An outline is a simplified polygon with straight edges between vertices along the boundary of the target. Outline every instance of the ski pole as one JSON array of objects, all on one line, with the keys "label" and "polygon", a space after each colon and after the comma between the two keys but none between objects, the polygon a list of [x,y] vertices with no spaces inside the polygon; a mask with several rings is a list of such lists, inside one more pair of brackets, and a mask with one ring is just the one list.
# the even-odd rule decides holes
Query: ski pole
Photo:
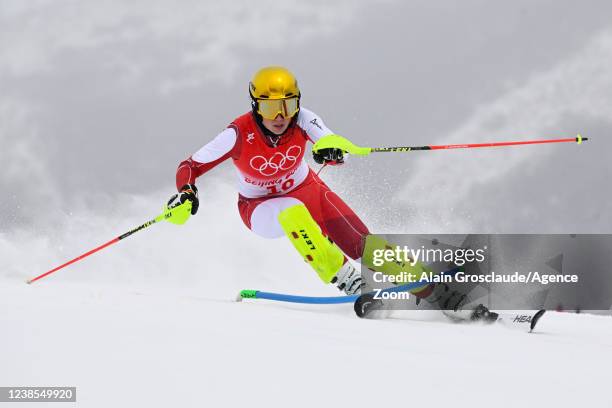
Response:
[{"label": "ski pole", "polygon": [[26,283],[30,284],[72,264],[93,254],[130,236],[135,233],[140,231],[152,225],[161,221],[168,221],[178,225],[183,224],[191,214],[192,203],[189,200],[184,203],[174,208],[165,208],[163,213],[139,226],[103,244],[67,262],[40,275],[26,281]]},{"label": "ski pole", "polygon": [[343,137],[336,135],[329,135],[324,137],[317,141],[313,147],[313,151],[316,152],[322,149],[333,148],[340,149],[350,154],[357,155],[367,155],[377,152],[401,152],[458,149],[511,146],[540,144],[563,143],[571,142],[581,144],[589,139],[578,134],[575,138],[551,139],[545,139],[521,141],[492,142],[484,143],[455,144],[445,145],[406,146],[400,147],[362,147],[355,145]]}]

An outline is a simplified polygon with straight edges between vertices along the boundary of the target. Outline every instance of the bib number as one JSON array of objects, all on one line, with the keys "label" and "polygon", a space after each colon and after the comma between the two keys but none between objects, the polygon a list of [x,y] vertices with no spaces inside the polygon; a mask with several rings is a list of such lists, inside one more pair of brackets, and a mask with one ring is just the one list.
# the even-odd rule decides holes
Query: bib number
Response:
[{"label": "bib number", "polygon": [[272,195],[275,194],[279,194],[280,192],[284,192],[289,190],[294,186],[295,182],[294,178],[289,178],[281,183],[280,185],[281,191],[278,190],[278,185],[274,185],[266,187],[268,191],[268,194]]}]

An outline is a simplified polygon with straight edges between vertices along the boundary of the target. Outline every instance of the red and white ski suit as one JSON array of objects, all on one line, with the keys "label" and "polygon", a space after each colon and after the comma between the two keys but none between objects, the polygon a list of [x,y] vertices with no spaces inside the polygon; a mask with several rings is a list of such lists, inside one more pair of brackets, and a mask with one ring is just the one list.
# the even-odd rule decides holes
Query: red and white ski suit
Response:
[{"label": "red and white ski suit", "polygon": [[290,126],[275,146],[270,144],[257,123],[253,113],[249,112],[237,118],[215,138],[178,166],[175,183],[179,189],[186,184],[193,184],[197,178],[227,159],[232,158],[238,177],[238,206],[241,217],[246,226],[259,235],[266,238],[275,238],[285,236],[277,217],[282,210],[301,203],[305,205],[325,235],[334,241],[346,255],[353,259],[359,259],[363,252],[365,236],[369,234],[368,229],[359,218],[309,167],[304,159],[307,141],[315,143],[320,137],[334,133],[326,127],[320,117],[305,108],[301,108],[297,118]]}]

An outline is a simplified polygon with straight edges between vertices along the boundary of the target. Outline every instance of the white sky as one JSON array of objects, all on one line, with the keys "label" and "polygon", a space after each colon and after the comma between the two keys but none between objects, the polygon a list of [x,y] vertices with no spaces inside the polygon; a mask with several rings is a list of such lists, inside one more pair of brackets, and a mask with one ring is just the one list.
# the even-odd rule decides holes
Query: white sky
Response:
[{"label": "white sky", "polygon": [[[324,177],[367,221],[373,230],[408,232],[610,232],[607,179],[612,172],[608,156],[612,118],[612,6],[607,2],[536,1],[498,2],[483,1],[449,2],[340,1],[328,2],[271,1],[181,2],[180,9],[171,1],[3,1],[0,5],[0,159],[4,169],[0,176],[0,230],[41,221],[55,212],[68,213],[76,201],[95,210],[112,205],[117,195],[146,194],[165,188],[172,193],[175,166],[248,108],[247,83],[253,72],[262,65],[285,64],[297,73],[306,105],[321,115],[332,129],[362,145],[414,145],[540,138],[573,137],[578,131],[593,139],[584,146],[542,146],[499,150],[435,152],[353,159],[343,168],[324,171]],[[200,182],[204,186],[232,182],[229,163]]]}]

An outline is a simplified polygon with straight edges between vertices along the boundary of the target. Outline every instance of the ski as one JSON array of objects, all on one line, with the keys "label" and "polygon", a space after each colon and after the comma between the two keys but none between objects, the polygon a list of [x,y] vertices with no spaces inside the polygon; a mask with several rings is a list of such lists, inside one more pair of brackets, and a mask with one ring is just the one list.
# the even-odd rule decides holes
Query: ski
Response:
[{"label": "ski", "polygon": [[546,310],[542,309],[535,312],[522,311],[513,313],[507,312],[499,312],[498,315],[497,321],[505,326],[510,328],[523,329],[529,328],[529,332],[532,332],[541,318],[544,314]]},{"label": "ski", "polygon": [[354,310],[356,315],[361,318],[365,318],[373,312],[382,309],[384,305],[381,299],[376,299],[373,293],[366,293],[358,296],[354,303]]},{"label": "ski", "polygon": [[[471,319],[463,321],[467,323],[477,322],[492,323],[499,323],[506,327],[514,329],[519,329],[523,330],[528,328],[530,333],[534,330],[537,324],[546,311],[543,309],[536,311],[504,312],[506,311],[497,312],[489,311],[480,305],[474,310],[477,311],[481,308],[486,311],[486,315],[483,315],[474,313]],[[384,305],[382,300],[378,299],[371,293],[367,293],[357,297],[354,304],[354,310],[356,315],[361,318],[374,317],[373,312],[384,309]]]}]

